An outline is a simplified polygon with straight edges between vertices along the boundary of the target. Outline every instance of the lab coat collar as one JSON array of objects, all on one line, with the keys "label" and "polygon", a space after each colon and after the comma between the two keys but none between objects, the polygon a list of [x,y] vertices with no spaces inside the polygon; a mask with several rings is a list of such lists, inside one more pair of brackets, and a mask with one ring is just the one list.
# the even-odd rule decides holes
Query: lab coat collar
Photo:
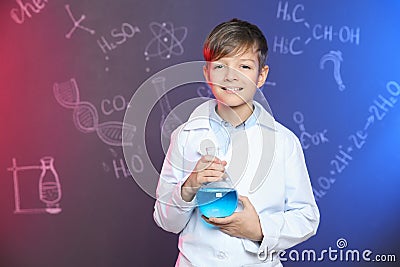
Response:
[{"label": "lab coat collar", "polygon": [[[193,111],[188,120],[182,130],[210,129],[211,128],[209,120],[211,113],[217,104],[217,102],[214,98],[210,100],[205,102],[200,105]],[[254,105],[260,110],[258,119],[256,120],[256,124],[270,129],[276,132],[275,122],[274,118],[264,109],[262,105],[255,101],[253,101]]]}]

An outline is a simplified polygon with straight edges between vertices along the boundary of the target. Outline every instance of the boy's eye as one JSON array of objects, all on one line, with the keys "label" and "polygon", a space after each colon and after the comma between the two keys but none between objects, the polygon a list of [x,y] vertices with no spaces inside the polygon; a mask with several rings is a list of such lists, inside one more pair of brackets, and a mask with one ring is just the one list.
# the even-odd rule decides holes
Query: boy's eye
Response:
[{"label": "boy's eye", "polygon": [[221,69],[225,66],[222,64],[214,64],[214,67],[212,68],[217,69]]},{"label": "boy's eye", "polygon": [[241,68],[247,69],[251,69],[252,68],[248,65],[241,65]]}]

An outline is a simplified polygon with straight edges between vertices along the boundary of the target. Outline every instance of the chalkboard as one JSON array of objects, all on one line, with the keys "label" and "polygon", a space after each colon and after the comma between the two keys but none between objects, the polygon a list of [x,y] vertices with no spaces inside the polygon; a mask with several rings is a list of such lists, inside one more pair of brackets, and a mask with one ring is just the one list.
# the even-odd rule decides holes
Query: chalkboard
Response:
[{"label": "chalkboard", "polygon": [[[177,235],[168,233],[157,227],[152,218],[154,198],[138,181],[146,179],[156,182],[158,177],[144,177],[149,164],[159,172],[165,155],[169,132],[161,133],[161,126],[168,118],[178,124],[186,119],[168,116],[180,103],[194,99],[193,106],[211,97],[210,90],[201,80],[179,86],[165,94],[171,78],[159,72],[178,64],[202,60],[202,43],[213,26],[235,17],[257,24],[266,35],[269,46],[268,63],[270,70],[266,85],[260,90],[268,101],[274,117],[297,135],[303,148],[314,192],[321,214],[321,222],[316,236],[286,252],[284,266],[366,266],[362,253],[369,249],[371,261],[386,261],[384,266],[395,266],[400,256],[396,232],[399,219],[397,204],[400,199],[397,190],[400,185],[400,85],[399,18],[400,5],[399,1],[283,1],[147,1],[7,0],[0,3],[0,74],[1,80],[0,101],[1,141],[0,164],[0,266],[173,266],[177,256]],[[125,113],[130,107],[132,97],[144,83],[158,100],[151,109],[146,126],[145,142],[140,145],[133,141],[141,130],[135,122],[123,124]],[[301,251],[312,248],[318,254],[315,259],[303,260]],[[360,261],[345,258],[349,250],[358,250]],[[320,255],[325,250],[337,250],[335,259]],[[135,108],[148,110],[147,102],[135,102]],[[130,147],[130,158],[124,156],[123,145]]]}]

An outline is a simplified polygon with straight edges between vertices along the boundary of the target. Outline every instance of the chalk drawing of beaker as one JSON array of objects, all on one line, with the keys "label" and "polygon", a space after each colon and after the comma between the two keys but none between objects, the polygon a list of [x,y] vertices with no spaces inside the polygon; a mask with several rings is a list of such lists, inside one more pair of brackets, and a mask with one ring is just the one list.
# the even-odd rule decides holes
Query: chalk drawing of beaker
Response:
[{"label": "chalk drawing of beaker", "polygon": [[44,157],[40,159],[41,163],[41,167],[42,171],[39,181],[39,195],[42,202],[46,204],[46,210],[48,213],[55,214],[60,212],[61,210],[59,207],[59,202],[61,198],[61,187],[57,172],[54,167],[54,159],[51,157]]},{"label": "chalk drawing of beaker", "polygon": [[173,130],[175,130],[178,126],[182,124],[182,122],[175,113],[171,113],[172,109],[166,94],[167,92],[165,84],[167,78],[163,77],[156,77],[151,81],[156,90],[157,93],[160,98],[159,100],[162,114],[161,117],[160,127],[163,135],[169,138]]},{"label": "chalk drawing of beaker", "polygon": [[[40,159],[41,165],[17,166],[17,162],[15,158],[12,159],[12,166],[6,169],[12,172],[14,188],[15,214],[38,214],[42,213],[57,214],[61,212],[62,210],[60,206],[61,195],[61,186],[59,177],[54,166],[54,158],[48,156]],[[33,184],[33,187],[26,187],[22,186],[27,183],[26,177],[30,180],[29,184]],[[21,204],[21,199],[25,199],[25,205]],[[27,203],[31,207],[25,207]],[[26,201],[28,199],[31,201]]]}]

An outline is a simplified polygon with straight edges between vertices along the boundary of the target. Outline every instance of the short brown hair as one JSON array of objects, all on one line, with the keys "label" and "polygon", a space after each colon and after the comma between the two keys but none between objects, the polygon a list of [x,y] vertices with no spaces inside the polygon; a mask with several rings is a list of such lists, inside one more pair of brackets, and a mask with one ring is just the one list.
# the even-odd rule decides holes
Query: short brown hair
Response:
[{"label": "short brown hair", "polygon": [[215,61],[225,56],[234,55],[247,51],[250,48],[255,47],[258,53],[259,67],[259,71],[264,66],[267,55],[268,49],[267,41],[263,33],[257,26],[246,21],[235,19],[217,25],[210,33],[206,39],[204,44],[203,51],[204,57],[206,61]]}]

